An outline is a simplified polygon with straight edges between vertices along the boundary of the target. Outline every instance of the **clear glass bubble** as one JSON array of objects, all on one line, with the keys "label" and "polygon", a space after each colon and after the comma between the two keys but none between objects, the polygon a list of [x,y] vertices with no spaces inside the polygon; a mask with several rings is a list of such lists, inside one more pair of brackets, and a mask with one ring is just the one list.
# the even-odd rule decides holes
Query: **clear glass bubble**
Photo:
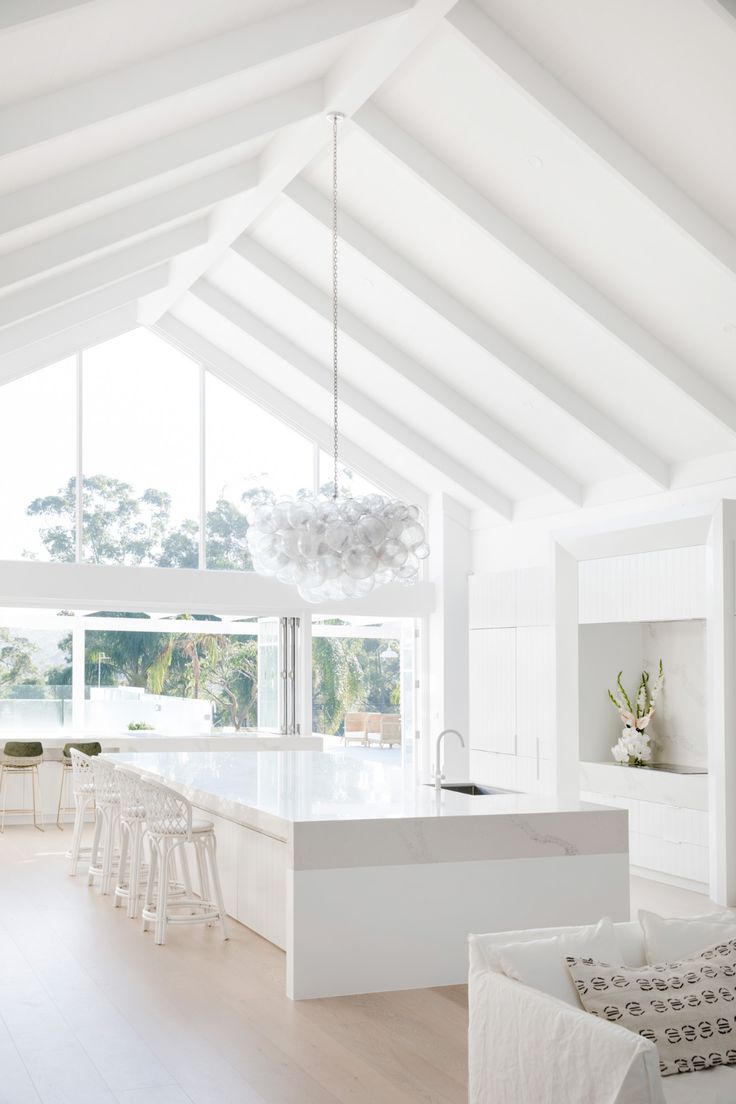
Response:
[{"label": "clear glass bubble", "polygon": [[422,542],[414,547],[413,551],[415,556],[420,560],[426,559],[430,553],[430,548],[426,542]]},{"label": "clear glass bubble", "polygon": [[356,545],[349,549],[343,556],[343,566],[345,574],[353,579],[362,580],[367,579],[375,571],[378,561],[375,551],[370,546]]},{"label": "clear glass bubble", "polygon": [[365,542],[376,548],[380,545],[387,535],[387,528],[383,521],[379,518],[372,515],[367,515],[358,522],[356,528],[357,533],[363,537]]}]

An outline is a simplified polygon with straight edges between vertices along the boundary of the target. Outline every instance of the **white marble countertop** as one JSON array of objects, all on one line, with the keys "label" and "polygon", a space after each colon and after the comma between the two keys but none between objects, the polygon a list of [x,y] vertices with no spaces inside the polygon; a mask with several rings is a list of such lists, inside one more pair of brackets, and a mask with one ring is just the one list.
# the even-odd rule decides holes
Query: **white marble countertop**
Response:
[{"label": "white marble countertop", "polygon": [[438,798],[433,787],[408,781],[401,766],[363,759],[342,752],[300,751],[180,752],[140,753],[121,751],[107,757],[172,786],[201,809],[287,841],[295,865],[370,865],[371,861],[394,862],[402,855],[409,861],[439,861],[534,854],[564,855],[628,849],[626,812],[576,801],[561,802],[552,797],[517,793],[475,796],[444,790]]}]

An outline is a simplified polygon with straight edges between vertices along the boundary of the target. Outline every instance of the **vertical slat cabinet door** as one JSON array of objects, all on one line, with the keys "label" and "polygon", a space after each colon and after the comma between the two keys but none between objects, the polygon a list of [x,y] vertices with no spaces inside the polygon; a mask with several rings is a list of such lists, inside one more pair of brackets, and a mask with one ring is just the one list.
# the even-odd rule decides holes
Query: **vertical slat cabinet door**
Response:
[{"label": "vertical slat cabinet door", "polygon": [[473,749],[515,754],[515,644],[516,630],[512,628],[472,629],[470,635],[470,744]]},{"label": "vertical slat cabinet door", "polygon": [[517,754],[521,757],[546,759],[551,756],[555,717],[553,631],[549,626],[519,627],[516,638],[516,714]]}]

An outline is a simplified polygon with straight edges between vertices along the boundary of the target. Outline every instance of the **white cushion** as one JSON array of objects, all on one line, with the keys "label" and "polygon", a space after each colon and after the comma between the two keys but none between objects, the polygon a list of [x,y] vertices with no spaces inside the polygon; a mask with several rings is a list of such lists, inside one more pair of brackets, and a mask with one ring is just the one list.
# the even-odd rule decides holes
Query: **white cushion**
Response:
[{"label": "white cushion", "polygon": [[650,964],[672,962],[692,954],[717,942],[736,939],[736,913],[726,910],[700,916],[680,918],[666,918],[646,910],[640,910],[638,916],[644,935],[646,962]]},{"label": "white cushion", "polygon": [[497,948],[496,953],[500,971],[516,980],[576,1007],[580,1007],[580,1000],[565,961],[566,956],[589,957],[607,962],[616,961],[620,952],[612,922],[608,917],[595,924],[549,938],[508,944]]},{"label": "white cushion", "polygon": [[[567,957],[567,963],[585,1008],[596,1016],[626,1028],[655,1044],[659,1052],[661,1073],[663,1077],[701,1072],[710,1067],[736,1065],[736,1031],[734,1025],[734,1011],[736,1007],[736,939],[718,943],[678,962],[656,964],[636,968],[606,964],[589,957]],[[693,1100],[699,1091],[693,1085]]]}]

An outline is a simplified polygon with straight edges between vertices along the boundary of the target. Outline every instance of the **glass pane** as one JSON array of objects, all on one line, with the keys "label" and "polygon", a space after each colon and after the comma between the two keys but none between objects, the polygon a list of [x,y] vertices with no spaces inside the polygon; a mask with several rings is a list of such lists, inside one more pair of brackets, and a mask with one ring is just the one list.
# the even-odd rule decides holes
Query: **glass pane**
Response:
[{"label": "glass pane", "polygon": [[407,720],[413,721],[413,697],[407,680],[402,680],[402,670],[407,668],[407,655],[402,659],[401,637],[406,649],[414,637],[412,620],[382,621],[365,617],[329,618],[318,615],[313,618],[312,635],[313,731],[327,736],[326,747],[349,746],[364,749],[356,754],[378,748],[389,759],[399,762],[401,755],[402,729]]},{"label": "glass pane", "polygon": [[31,738],[41,732],[56,732],[72,724],[72,709],[71,664],[72,646],[71,631],[65,632],[63,624],[53,629],[19,625],[15,616],[12,625],[0,627],[0,744],[4,738]]},{"label": "glass pane", "polygon": [[71,358],[4,385],[0,390],[0,463],[3,475],[0,485],[0,510],[3,520],[0,530],[0,559],[28,558],[42,560],[73,561],[75,557],[76,369],[75,360]]},{"label": "glass pane", "polygon": [[[375,493],[383,493],[380,488],[345,465],[339,463],[339,492],[347,495],[360,496]],[[319,481],[320,489],[325,493],[332,493],[334,477],[334,463],[332,455],[320,449],[319,465]]]},{"label": "glass pane", "polygon": [[254,621],[238,620],[236,633],[231,626],[184,617],[178,620],[198,628],[171,630],[171,618],[156,622],[149,618],[149,628],[93,629],[86,625],[85,687],[86,691],[85,727],[90,731],[107,732],[135,731],[177,736],[242,730],[256,727],[258,715],[258,627]]},{"label": "glass pane", "polygon": [[175,567],[198,566],[199,404],[199,368],[189,358],[143,329],[86,351],[83,360],[83,448],[84,474],[83,559],[88,562]]},{"label": "glass pane", "polygon": [[207,372],[205,405],[206,431],[206,508],[207,568],[252,570],[252,562],[245,542],[247,524],[243,511],[249,497],[263,490],[279,495],[295,495],[301,488],[313,489],[313,446],[310,442],[226,384]]}]

